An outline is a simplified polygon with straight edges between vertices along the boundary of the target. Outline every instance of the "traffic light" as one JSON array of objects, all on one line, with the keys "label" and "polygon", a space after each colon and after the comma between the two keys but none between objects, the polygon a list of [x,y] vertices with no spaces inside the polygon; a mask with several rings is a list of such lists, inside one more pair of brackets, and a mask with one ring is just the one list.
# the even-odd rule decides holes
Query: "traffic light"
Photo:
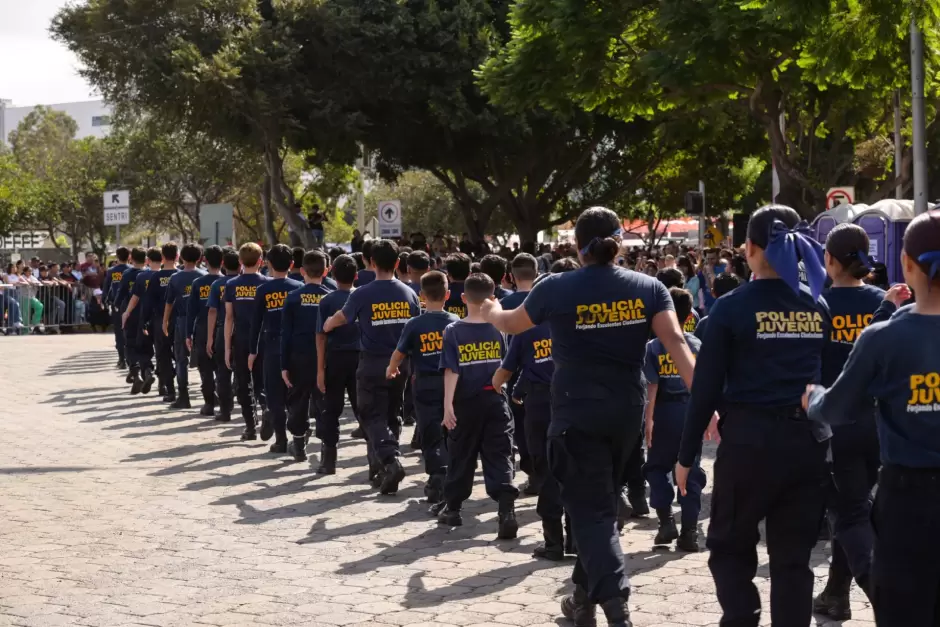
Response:
[{"label": "traffic light", "polygon": [[698,191],[688,191],[685,195],[685,211],[687,215],[704,215],[704,197],[702,193]]}]

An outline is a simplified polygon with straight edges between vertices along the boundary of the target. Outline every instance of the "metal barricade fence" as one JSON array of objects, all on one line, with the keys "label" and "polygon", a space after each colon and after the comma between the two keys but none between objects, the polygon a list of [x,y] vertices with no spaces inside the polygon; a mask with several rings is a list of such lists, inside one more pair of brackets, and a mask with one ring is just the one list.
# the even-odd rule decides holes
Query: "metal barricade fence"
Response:
[{"label": "metal barricade fence", "polygon": [[65,329],[78,327],[91,324],[105,328],[110,322],[107,309],[103,304],[103,296],[94,296],[94,290],[81,283],[44,282],[38,285],[32,284],[0,285],[0,335],[22,335],[32,333],[59,332]]}]

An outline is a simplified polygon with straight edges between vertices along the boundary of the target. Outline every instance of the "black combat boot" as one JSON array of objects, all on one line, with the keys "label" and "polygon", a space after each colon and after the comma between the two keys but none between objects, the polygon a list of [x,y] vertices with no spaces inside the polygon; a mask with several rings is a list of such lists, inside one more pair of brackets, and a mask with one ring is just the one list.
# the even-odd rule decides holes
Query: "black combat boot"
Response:
[{"label": "black combat boot", "polygon": [[697,524],[693,522],[688,523],[683,522],[681,531],[676,545],[678,550],[691,553],[695,552],[699,552]]},{"label": "black combat boot", "polygon": [[503,494],[500,499],[499,503],[498,520],[498,539],[513,539],[517,537],[518,527],[518,523],[516,519],[514,507],[515,496],[508,494]]},{"label": "black combat boot", "polygon": [[576,586],[573,594],[565,596],[561,602],[561,609],[563,616],[573,623],[575,627],[596,627],[596,605],[590,602],[586,590],[580,586]]},{"label": "black combat boot", "polygon": [[400,482],[405,478],[405,471],[399,459],[396,457],[384,466],[382,475],[382,481],[380,485],[380,492],[384,495],[389,495],[397,493]]},{"label": "black combat boot", "polygon": [[155,378],[152,372],[148,369],[143,369],[142,374],[142,384],[140,392],[145,395],[150,392],[155,381]]},{"label": "black combat boot", "polygon": [[317,469],[317,474],[334,475],[336,471],[337,453],[337,447],[325,444],[321,444],[320,463]]},{"label": "black combat boot", "polygon": [[128,373],[125,379],[126,383],[133,384],[135,380],[140,378],[139,371],[139,367],[132,365],[129,369]]},{"label": "black combat boot", "polygon": [[452,509],[447,506],[440,509],[438,516],[438,523],[446,526],[455,527],[462,525],[462,518],[459,509]]},{"label": "black combat boot", "polygon": [[628,489],[628,498],[632,511],[631,517],[647,517],[650,513],[650,508],[647,499],[645,485],[642,489],[638,488]]},{"label": "black combat boot", "polygon": [[200,409],[200,415],[206,417],[214,417],[215,413],[214,406],[209,403],[205,403]]},{"label": "black combat boot", "polygon": [[286,454],[288,451],[288,444],[286,440],[277,440],[269,447],[269,453],[276,454]]},{"label": "black combat boot", "polygon": [[633,515],[633,510],[627,497],[626,489],[622,487],[618,489],[617,496],[617,528],[618,532],[622,532],[626,523]]},{"label": "black combat boot", "polygon": [[350,437],[354,439],[364,439],[365,437],[364,431],[361,427],[357,427],[351,432]]},{"label": "black combat boot", "polygon": [[262,413],[262,419],[260,431],[261,441],[268,441],[274,434],[274,428],[270,413],[266,408]]},{"label": "black combat boot", "polygon": [[191,404],[189,396],[188,389],[184,388],[180,388],[180,393],[176,401],[172,403],[170,407],[174,409],[191,409]]},{"label": "black combat boot", "polygon": [[300,462],[308,460],[305,450],[306,444],[306,438],[302,437],[294,437],[292,441],[288,445],[287,452],[292,455],[295,461]]},{"label": "black combat boot", "polygon": [[253,406],[249,405],[246,407],[242,407],[242,416],[246,427],[241,436],[241,441],[252,441],[257,440],[257,434],[255,428],[255,423],[254,410]]},{"label": "black combat boot", "polygon": [[600,604],[607,620],[608,626],[613,627],[633,627],[630,617],[627,596],[619,596],[607,600]]},{"label": "black combat boot", "polygon": [[230,409],[220,409],[218,414],[215,415],[215,420],[219,422],[226,423],[232,421],[232,417]]},{"label": "black combat boot", "polygon": [[172,383],[166,386],[166,390],[165,394],[162,399],[164,403],[176,403],[177,397],[175,387]]},{"label": "black combat boot", "polygon": [[121,370],[127,369],[127,365],[124,357],[119,357],[118,363],[117,364],[117,368]]},{"label": "black combat boot", "polygon": [[132,387],[131,388],[131,395],[137,395],[141,393],[143,388],[144,382],[141,378],[138,370],[132,370],[130,375]]},{"label": "black combat boot", "polygon": [[[815,614],[826,616],[835,621],[846,621],[851,620],[852,615],[849,597],[849,587],[835,584],[834,585],[831,578],[824,589],[813,601],[813,610]],[[850,587],[851,580],[849,580]]]},{"label": "black combat boot", "polygon": [[434,474],[430,476],[424,489],[424,493],[427,498],[427,502],[431,504],[440,503],[443,499],[443,487],[445,475],[443,474]]},{"label": "black combat boot", "polygon": [[563,524],[560,519],[543,519],[542,524],[544,542],[538,545],[533,552],[533,557],[555,561],[559,561],[564,559],[564,541]]},{"label": "black combat boot", "polygon": [[659,528],[657,534],[654,539],[654,546],[661,546],[668,545],[679,538],[679,533],[670,508],[664,508],[656,511],[659,519]]}]

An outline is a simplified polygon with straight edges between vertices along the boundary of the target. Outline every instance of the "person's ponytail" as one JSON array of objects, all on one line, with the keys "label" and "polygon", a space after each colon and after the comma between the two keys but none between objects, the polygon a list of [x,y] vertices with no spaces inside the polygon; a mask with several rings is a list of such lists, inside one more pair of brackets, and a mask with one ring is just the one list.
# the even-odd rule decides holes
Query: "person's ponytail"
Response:
[{"label": "person's ponytail", "polygon": [[605,265],[611,263],[617,256],[619,252],[620,246],[619,242],[612,237],[594,238],[587,248],[593,262],[600,265]]}]

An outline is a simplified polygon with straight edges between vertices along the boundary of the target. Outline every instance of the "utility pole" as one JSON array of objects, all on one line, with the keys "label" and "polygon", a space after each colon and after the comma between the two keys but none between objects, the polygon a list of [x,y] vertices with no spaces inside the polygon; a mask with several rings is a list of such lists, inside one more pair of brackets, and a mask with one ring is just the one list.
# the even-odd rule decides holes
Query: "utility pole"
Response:
[{"label": "utility pole", "polygon": [[[698,231],[698,240],[700,249],[704,251],[705,219],[706,221],[706,207],[705,186],[704,181],[699,180],[699,190],[702,200],[702,213],[699,218]],[[704,252],[703,256],[704,259]]]},{"label": "utility pole", "polygon": [[925,98],[924,100],[925,83],[924,38],[914,15],[911,22],[912,111],[913,131],[913,167],[914,189],[914,204],[915,214],[921,214],[926,212],[928,207],[928,172],[926,135]]}]

